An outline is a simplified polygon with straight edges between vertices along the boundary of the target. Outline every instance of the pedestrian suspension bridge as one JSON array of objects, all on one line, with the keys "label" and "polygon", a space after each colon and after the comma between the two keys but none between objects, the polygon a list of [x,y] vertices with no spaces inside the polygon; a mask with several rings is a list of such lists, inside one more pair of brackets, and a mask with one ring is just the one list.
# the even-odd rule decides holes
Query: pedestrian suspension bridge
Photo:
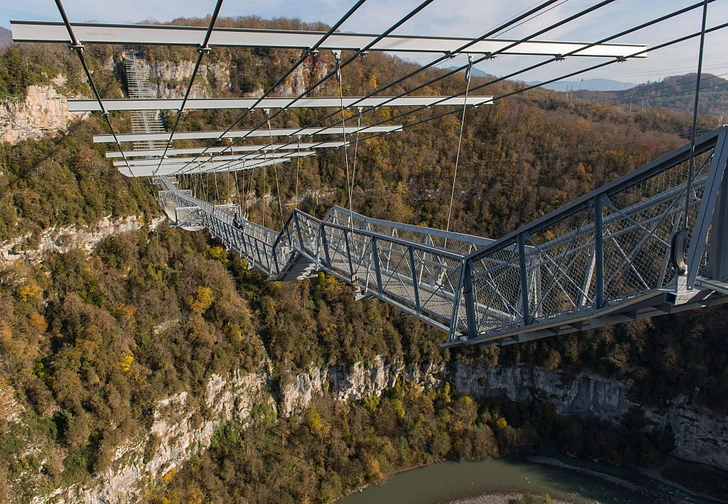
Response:
[{"label": "pedestrian suspension bridge", "polygon": [[[379,298],[449,333],[447,346],[466,344],[507,344],[728,302],[728,177],[724,177],[728,162],[728,129],[723,126],[695,141],[694,172],[690,175],[690,145],[680,148],[498,240],[488,239],[365,217],[340,207],[333,207],[322,220],[295,209],[279,232],[245,220],[242,230],[232,226],[234,207],[213,205],[177,188],[173,177],[154,178],[161,187],[157,199],[177,226],[204,229],[275,280],[298,280],[321,270],[355,286],[359,295]],[[685,208],[689,214],[685,229]]]},{"label": "pedestrian suspension bridge", "polygon": [[[707,26],[707,2],[695,3],[620,30],[596,42],[541,41],[536,38],[608,7],[609,1],[552,17],[559,20],[548,26],[537,25],[558,0],[547,0],[500,23],[477,38],[396,35],[392,34],[431,3],[426,0],[378,35],[342,31],[342,26],[366,1],[359,0],[326,32],[215,27],[223,0],[217,0],[207,28],[191,26],[70,23],[60,0],[55,0],[63,23],[11,21],[15,42],[65,43],[79,56],[95,100],[68,100],[69,112],[102,112],[111,134],[94,136],[94,141],[113,143],[119,151],[106,153],[124,175],[149,177],[160,186],[158,201],[175,226],[190,230],[205,230],[273,280],[294,281],[323,271],[353,285],[358,296],[380,299],[449,333],[445,346],[472,344],[503,345],[728,302],[728,130],[724,126],[695,139],[695,121],[690,143],[507,235],[494,240],[372,218],[335,206],[321,220],[295,208],[279,231],[246,220],[241,229],[232,225],[238,206],[214,205],[177,186],[177,176],[254,169],[313,155],[316,148],[347,148],[353,135],[379,135],[403,129],[390,118],[362,127],[360,118],[383,107],[406,110],[394,119],[417,113],[422,122],[438,118],[430,111],[441,106],[461,116],[461,140],[466,111],[539,86],[533,85],[495,97],[478,92],[496,83],[556,62],[600,60],[597,64],[554,78],[549,83],[625,61],[638,61],[649,53],[700,37],[695,117],[697,113],[704,37],[728,24]],[[202,61],[215,47],[260,48],[285,51],[293,63],[261,97],[198,98],[192,91]],[[428,54],[434,59],[361,97],[343,96],[342,69],[373,51]],[[183,97],[160,99],[150,83],[143,45],[196,46],[198,57]],[[84,44],[114,44],[125,48],[127,99],[101,97],[84,55]],[[653,47],[613,42],[701,8],[703,12],[702,30],[676,36],[667,28]],[[220,131],[178,131],[180,119],[188,110],[242,110],[229,127]],[[544,59],[513,73],[471,86],[470,72],[475,64],[489,64],[494,58],[525,56]],[[333,52],[334,62],[325,75],[301,92],[280,96],[282,87],[306,61],[319,61],[321,51]],[[271,120],[296,108],[334,109],[308,124],[291,128],[272,128]],[[429,96],[426,87],[457,74],[465,75],[464,90],[450,96]],[[117,134],[110,113],[132,111],[131,134]],[[329,80],[338,82],[338,96],[312,97],[311,93]],[[515,27],[534,26],[531,33],[516,40],[497,38]],[[459,57],[468,61],[452,70],[421,73]],[[356,127],[346,124],[346,115],[358,110]],[[340,140],[323,142],[321,135],[336,135]],[[265,144],[250,143],[259,136],[271,140]],[[396,89],[405,91],[388,97],[380,93]],[[185,148],[172,148],[173,141],[186,141]],[[165,125],[158,111],[170,111]],[[123,142],[134,144],[134,150],[123,150]]]}]

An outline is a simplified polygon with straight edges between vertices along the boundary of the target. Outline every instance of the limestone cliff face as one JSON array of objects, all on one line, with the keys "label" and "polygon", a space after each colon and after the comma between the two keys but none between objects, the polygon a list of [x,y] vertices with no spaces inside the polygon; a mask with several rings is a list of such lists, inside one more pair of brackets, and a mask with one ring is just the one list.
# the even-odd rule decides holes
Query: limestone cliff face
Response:
[{"label": "limestone cliff face", "polygon": [[379,395],[388,387],[393,387],[398,377],[403,376],[407,381],[417,383],[427,388],[438,387],[442,382],[442,367],[429,364],[407,368],[400,360],[390,360],[378,355],[372,362],[365,365],[361,362],[350,365],[339,365],[326,369],[313,368],[307,372],[298,374],[280,387],[279,412],[287,416],[305,409],[313,397],[327,392],[341,401],[358,401],[372,395]]},{"label": "limestone cliff face", "polygon": [[[183,98],[195,65],[194,61],[183,60],[178,62],[172,61],[157,61],[150,63],[145,61],[141,62],[156,90],[158,98]],[[214,64],[202,64],[198,70],[193,87],[190,94],[190,98],[205,98],[213,96],[219,96],[229,90],[232,85],[229,65],[216,63]],[[276,91],[276,95],[293,96],[302,93],[306,88],[307,83],[304,75],[311,71],[303,64],[294,71]],[[249,94],[253,96],[261,96],[265,91],[261,88]],[[326,71],[326,66],[319,64],[324,69],[314,68],[316,72]]]},{"label": "limestone cliff face", "polygon": [[[328,393],[343,401],[359,400],[373,394],[378,395],[393,385],[399,376],[426,387],[438,387],[447,379],[459,393],[477,396],[499,396],[518,401],[544,401],[553,405],[558,413],[565,415],[594,416],[617,424],[633,403],[627,398],[630,384],[607,379],[590,373],[579,373],[574,380],[562,371],[550,371],[526,366],[486,368],[458,363],[448,370],[443,366],[427,365],[406,367],[401,361],[379,357],[366,364],[340,365],[325,369],[314,368],[306,372],[284,378],[279,390],[272,389],[268,372],[253,374],[234,373],[229,376],[214,375],[208,380],[203,397],[195,402],[185,391],[158,402],[150,432],[144,437],[129,441],[118,448],[111,469],[97,476],[94,484],[60,489],[33,502],[125,504],[137,501],[145,483],[164,476],[186,462],[195,453],[208,447],[215,429],[227,421],[250,424],[252,407],[257,404],[266,404],[285,416],[304,410],[315,396]],[[646,416],[659,428],[670,426],[675,434],[675,457],[728,469],[728,418],[706,411],[688,403],[684,398],[677,398],[667,411],[646,410]]]},{"label": "limestone cliff face", "polygon": [[67,98],[58,94],[52,86],[32,86],[28,87],[26,98],[22,101],[10,99],[0,103],[0,141],[8,143],[15,143],[21,140],[42,138],[47,135],[54,135],[61,131],[67,131],[70,121],[83,117],[84,113],[72,113],[68,112]]},{"label": "limestone cliff face", "polygon": [[[40,86],[30,85],[25,100],[8,99],[0,103],[0,142],[13,143],[27,139],[36,139],[66,131],[73,120],[83,118],[87,113],[72,113],[68,111],[67,97],[59,94],[53,86],[49,85]],[[168,61],[143,62],[159,98],[183,98],[196,62],[183,60],[178,62]],[[201,64],[189,98],[203,98],[223,94],[231,87],[229,66],[225,64]],[[306,89],[306,80],[304,75],[313,71],[324,74],[327,70],[326,65],[320,63],[314,69],[300,67],[280,86],[277,92],[285,96],[297,95]],[[65,84],[65,77],[60,75],[53,79],[53,83],[59,86]],[[103,65],[111,70],[115,64],[110,57]],[[263,94],[263,88],[251,94],[257,96]]]},{"label": "limestone cliff face", "polygon": [[[41,234],[39,246],[31,250],[22,250],[22,244],[27,237],[22,237],[11,240],[0,242],[0,264],[13,262],[20,259],[36,263],[40,261],[46,253],[55,252],[64,253],[77,248],[89,251],[104,238],[112,235],[135,230],[141,228],[144,222],[134,216],[116,219],[104,218],[93,226],[81,228],[71,226],[46,230]],[[163,217],[159,217],[152,220],[149,228],[154,229],[166,219]]]},{"label": "limestone cliff face", "polygon": [[[272,398],[267,392],[267,375],[259,373],[236,373],[226,377],[214,375],[207,381],[204,396],[198,403],[191,400],[187,392],[182,392],[158,402],[150,432],[142,438],[130,440],[117,448],[111,468],[95,477],[95,483],[89,486],[75,485],[69,488],[60,488],[48,495],[34,498],[33,503],[127,504],[139,501],[144,483],[169,474],[186,461],[195,453],[209,446],[215,430],[224,422],[231,421],[242,424],[249,423],[253,405],[264,403],[274,404]],[[209,412],[204,419],[199,416],[203,408]]]},{"label": "limestone cliff face", "polygon": [[295,376],[278,391],[271,390],[269,372],[247,374],[236,372],[228,376],[213,375],[207,382],[203,399],[195,401],[184,391],[159,401],[154,416],[154,422],[148,434],[140,438],[130,440],[118,447],[110,469],[95,476],[94,483],[58,489],[48,495],[34,499],[34,503],[126,504],[138,501],[145,483],[164,476],[183,464],[194,454],[208,447],[216,429],[225,422],[230,421],[243,425],[250,424],[253,406],[264,404],[276,409],[280,415],[290,415],[307,407],[312,398],[328,390],[342,400],[358,400],[372,394],[381,394],[386,387],[393,386],[398,376],[402,375],[425,386],[438,386],[441,368],[429,365],[407,369],[399,362],[390,362],[379,356],[368,367],[358,363],[351,366],[336,366],[328,370],[313,369]]},{"label": "limestone cliff face", "polygon": [[[183,60],[178,62],[170,61],[157,61],[151,64],[143,62],[149,73],[149,78],[156,90],[158,98],[183,98],[196,62]],[[205,98],[210,97],[212,88],[224,90],[230,88],[230,77],[227,65],[219,64],[202,64],[198,70],[194,84],[190,94],[190,98]]]},{"label": "limestone cliff face", "polygon": [[559,414],[592,417],[618,424],[624,414],[633,406],[640,406],[645,412],[645,417],[659,429],[671,428],[674,434],[675,443],[674,456],[691,462],[702,463],[728,470],[728,416],[717,414],[693,404],[684,396],[674,399],[666,409],[658,410],[644,407],[630,401],[628,395],[632,384],[609,379],[587,372],[581,372],[574,378],[561,371],[547,371],[543,369],[524,365],[513,367],[497,366],[487,369],[483,366],[456,364],[454,374],[451,378],[455,388],[460,394],[469,394],[476,397],[497,396],[520,402],[542,401],[553,405]]},{"label": "limestone cliff face", "polygon": [[543,401],[553,405],[557,413],[564,415],[578,415],[582,417],[596,417],[616,424],[632,404],[627,398],[627,393],[631,387],[631,383],[621,382],[588,373],[579,373],[575,379],[560,371],[547,371],[541,368],[522,365],[514,367],[495,366],[489,369],[482,366],[475,367],[458,363],[455,367],[453,386],[459,393],[471,395],[475,397],[496,396],[519,402]]}]

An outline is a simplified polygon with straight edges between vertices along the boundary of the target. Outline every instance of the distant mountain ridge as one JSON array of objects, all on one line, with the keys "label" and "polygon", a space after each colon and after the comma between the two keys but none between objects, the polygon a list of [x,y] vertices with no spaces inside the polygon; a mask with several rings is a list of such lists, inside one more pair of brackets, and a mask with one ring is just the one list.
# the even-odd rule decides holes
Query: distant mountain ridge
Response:
[{"label": "distant mountain ridge", "polygon": [[[478,77],[495,78],[495,76],[479,69],[475,67],[473,67],[471,71],[471,75],[474,77]],[[447,67],[447,70],[457,70],[461,67],[453,66],[449,66],[451,67]]]},{"label": "distant mountain ridge", "polygon": [[0,27],[0,48],[11,44],[12,42],[12,34],[11,30],[9,30],[3,27]]},{"label": "distant mountain ridge", "polygon": [[[656,82],[650,82],[625,90],[603,91],[599,92],[591,91],[576,91],[576,96],[584,99],[638,107],[662,107],[685,112],[691,112],[694,106],[696,77],[696,73],[668,77]],[[699,107],[699,113],[719,116],[723,115],[728,117],[728,80],[711,74],[702,74]]]},{"label": "distant mountain ridge", "polygon": [[608,79],[584,79],[577,81],[559,81],[542,86],[550,90],[566,92],[586,90],[591,91],[620,91],[629,89],[637,86],[637,84],[628,82],[624,82]]}]

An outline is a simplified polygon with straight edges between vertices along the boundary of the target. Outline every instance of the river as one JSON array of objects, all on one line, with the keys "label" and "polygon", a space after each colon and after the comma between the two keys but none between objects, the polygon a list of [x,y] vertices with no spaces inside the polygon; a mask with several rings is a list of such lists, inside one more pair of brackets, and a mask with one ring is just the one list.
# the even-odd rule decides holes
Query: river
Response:
[{"label": "river", "polygon": [[340,501],[341,504],[437,504],[462,502],[462,504],[508,502],[503,496],[530,493],[536,495],[547,493],[553,500],[579,504],[598,503],[640,504],[645,503],[715,503],[710,500],[696,498],[628,469],[570,459],[538,458],[539,463],[532,460],[494,459],[475,462],[445,462],[397,474],[382,484],[367,488]]}]

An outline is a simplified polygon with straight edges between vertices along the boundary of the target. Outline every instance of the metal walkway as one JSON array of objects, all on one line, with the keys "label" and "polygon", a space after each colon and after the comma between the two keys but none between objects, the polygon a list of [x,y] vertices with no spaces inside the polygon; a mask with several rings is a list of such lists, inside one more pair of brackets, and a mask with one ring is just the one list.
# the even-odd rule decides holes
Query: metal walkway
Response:
[{"label": "metal walkway", "polygon": [[[145,99],[149,100],[157,98],[157,93],[151,84],[149,76],[149,66],[143,55],[143,51],[136,47],[124,47],[124,53],[126,58],[125,63],[128,96],[132,99]],[[132,130],[137,133],[164,133],[165,129],[160,117],[158,110],[131,111],[131,122]],[[135,150],[156,149],[163,149],[167,143],[161,141],[148,141],[144,142],[136,142],[132,145]]]},{"label": "metal walkway", "polygon": [[[377,297],[449,333],[447,346],[466,344],[508,344],[721,303],[728,302],[728,177],[724,177],[728,159],[728,129],[722,127],[696,140],[694,179],[688,184],[689,144],[498,240],[493,240],[370,218],[334,206],[322,221],[295,209],[280,232],[246,221],[243,231],[232,226],[234,208],[215,206],[176,188],[173,177],[156,177],[155,182],[163,186],[157,197],[162,207],[175,208],[175,224],[193,229],[206,227],[215,238],[276,280],[294,280],[322,270],[356,286],[361,296]],[[690,192],[688,227],[682,234],[687,188]]]}]

